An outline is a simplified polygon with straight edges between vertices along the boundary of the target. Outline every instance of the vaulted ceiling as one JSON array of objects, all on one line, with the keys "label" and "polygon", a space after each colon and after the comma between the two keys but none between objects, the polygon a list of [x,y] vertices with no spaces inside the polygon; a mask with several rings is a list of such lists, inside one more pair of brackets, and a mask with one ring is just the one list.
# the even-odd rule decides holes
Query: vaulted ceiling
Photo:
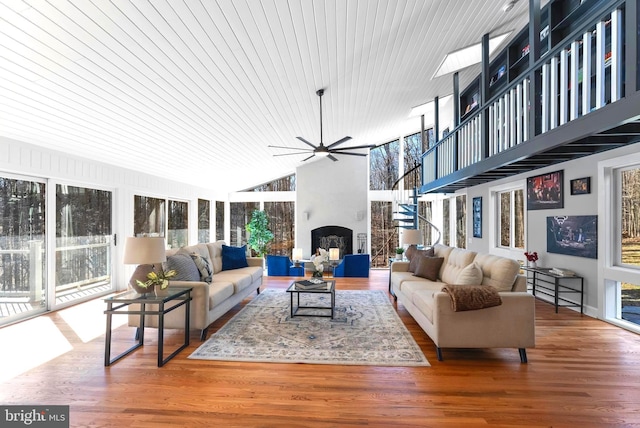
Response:
[{"label": "vaulted ceiling", "polygon": [[[502,12],[505,0],[104,0],[0,0],[0,136],[182,181],[234,191],[294,172],[306,155],[273,157],[285,151],[267,145],[303,147],[296,135],[319,144],[320,134],[317,89],[323,88],[323,128],[325,145],[348,135],[354,138],[343,146],[384,143],[402,133],[419,131],[419,118],[408,119],[412,107],[452,93],[452,75],[431,79],[446,53],[480,42],[483,33],[495,35],[522,28],[528,20],[528,1],[519,0],[509,12]],[[461,88],[479,73],[479,66],[471,66],[460,73]],[[151,168],[145,160],[169,167]]]}]

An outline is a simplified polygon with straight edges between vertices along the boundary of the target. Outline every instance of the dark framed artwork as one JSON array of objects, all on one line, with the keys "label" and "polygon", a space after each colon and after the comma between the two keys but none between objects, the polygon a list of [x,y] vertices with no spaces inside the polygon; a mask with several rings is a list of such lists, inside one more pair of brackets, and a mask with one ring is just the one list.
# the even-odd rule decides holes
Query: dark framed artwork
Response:
[{"label": "dark framed artwork", "polygon": [[581,178],[570,180],[570,194],[573,195],[591,194],[590,183],[590,177]]},{"label": "dark framed artwork", "polygon": [[472,201],[473,215],[472,214],[473,222],[473,237],[482,238],[482,197],[474,197]]},{"label": "dark framed artwork", "polygon": [[547,217],[547,252],[588,258],[597,259],[597,215],[587,215],[585,216],[551,216]]},{"label": "dark framed artwork", "polygon": [[527,210],[555,209],[564,208],[563,170],[550,173],[543,174],[527,178]]}]

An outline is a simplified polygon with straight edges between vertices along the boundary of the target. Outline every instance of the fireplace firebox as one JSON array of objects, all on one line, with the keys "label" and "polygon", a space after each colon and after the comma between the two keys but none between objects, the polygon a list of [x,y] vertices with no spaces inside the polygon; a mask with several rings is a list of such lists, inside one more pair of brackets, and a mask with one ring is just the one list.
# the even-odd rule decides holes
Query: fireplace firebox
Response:
[{"label": "fireplace firebox", "polygon": [[326,250],[330,248],[340,248],[340,259],[342,259],[345,254],[353,254],[353,232],[351,229],[339,226],[324,226],[311,230],[311,254],[315,254],[318,248],[322,248]]}]

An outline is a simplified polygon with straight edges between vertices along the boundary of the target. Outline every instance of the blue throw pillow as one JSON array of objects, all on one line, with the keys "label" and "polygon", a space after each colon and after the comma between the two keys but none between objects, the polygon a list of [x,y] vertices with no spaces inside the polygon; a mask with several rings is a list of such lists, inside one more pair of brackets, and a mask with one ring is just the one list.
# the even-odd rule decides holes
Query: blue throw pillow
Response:
[{"label": "blue throw pillow", "polygon": [[248,263],[246,257],[246,245],[241,247],[234,247],[222,245],[222,270],[230,270],[239,268],[248,267]]}]

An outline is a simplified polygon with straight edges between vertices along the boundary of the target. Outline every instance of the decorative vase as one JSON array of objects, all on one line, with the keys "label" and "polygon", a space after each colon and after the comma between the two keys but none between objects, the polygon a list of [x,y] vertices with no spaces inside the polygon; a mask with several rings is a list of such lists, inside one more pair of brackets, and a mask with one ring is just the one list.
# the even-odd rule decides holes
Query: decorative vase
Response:
[{"label": "decorative vase", "polygon": [[312,277],[317,278],[322,278],[323,276],[323,271],[321,270],[316,270],[312,272]]},{"label": "decorative vase", "polygon": [[402,260],[403,256],[402,254],[396,254],[395,259],[398,260]]},{"label": "decorative vase", "polygon": [[169,293],[168,287],[163,289],[159,287],[154,287],[154,292],[156,297],[163,297],[168,295]]},{"label": "decorative vase", "polygon": [[537,268],[537,263],[536,261],[532,261],[528,263],[530,268],[535,268],[533,269]]}]

